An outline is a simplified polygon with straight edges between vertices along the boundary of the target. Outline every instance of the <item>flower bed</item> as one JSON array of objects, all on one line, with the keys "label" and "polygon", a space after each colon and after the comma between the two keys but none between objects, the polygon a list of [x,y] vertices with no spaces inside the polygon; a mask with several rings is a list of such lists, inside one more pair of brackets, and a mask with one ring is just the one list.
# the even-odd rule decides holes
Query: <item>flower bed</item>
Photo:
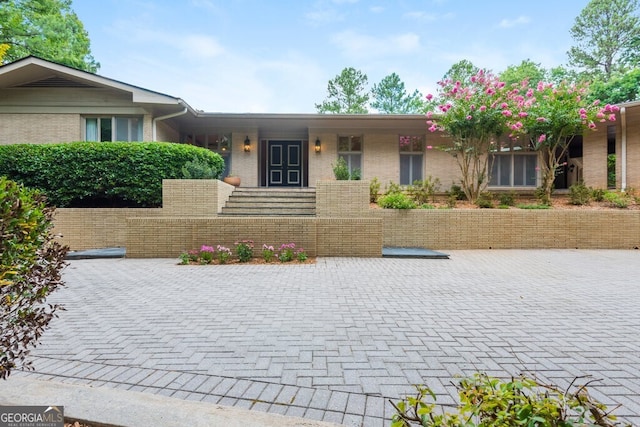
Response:
[{"label": "flower bed", "polygon": [[203,245],[198,249],[191,250],[181,253],[179,257],[181,265],[236,264],[241,263],[258,264],[281,263],[307,264],[314,263],[315,259],[308,256],[303,248],[297,248],[294,242],[286,243],[276,246],[263,244],[259,257],[254,256],[254,243],[251,239],[235,242],[234,250],[221,245]]}]

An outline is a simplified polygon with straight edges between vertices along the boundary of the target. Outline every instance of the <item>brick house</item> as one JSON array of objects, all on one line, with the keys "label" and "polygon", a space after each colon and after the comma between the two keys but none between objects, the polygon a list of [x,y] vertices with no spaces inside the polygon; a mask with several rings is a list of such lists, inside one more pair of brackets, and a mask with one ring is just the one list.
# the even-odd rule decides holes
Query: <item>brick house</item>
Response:
[{"label": "brick house", "polygon": [[[87,141],[163,141],[193,144],[219,153],[225,159],[227,170],[241,177],[244,187],[315,187],[318,180],[333,179],[332,166],[340,156],[345,159],[350,169],[360,169],[363,180],[378,178],[384,185],[390,181],[405,184],[431,176],[440,178],[443,191],[459,179],[458,166],[450,155],[435,148],[448,142],[444,135],[428,132],[423,115],[380,115],[262,114],[208,113],[194,109],[182,99],[33,57],[28,57],[0,67],[0,144]],[[569,151],[566,166],[556,181],[556,189],[562,189],[581,179],[590,187],[607,188],[607,155],[616,153],[616,188],[640,188],[640,102],[622,104],[616,122],[574,140]],[[490,190],[513,189],[520,190],[533,189],[540,184],[537,153],[528,151],[515,144],[496,154]]]}]

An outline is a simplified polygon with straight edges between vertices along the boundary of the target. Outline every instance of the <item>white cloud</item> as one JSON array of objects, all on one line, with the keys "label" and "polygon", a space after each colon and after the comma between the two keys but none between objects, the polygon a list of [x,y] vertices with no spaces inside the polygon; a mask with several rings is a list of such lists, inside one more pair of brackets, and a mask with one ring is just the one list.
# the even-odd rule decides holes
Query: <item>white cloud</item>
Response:
[{"label": "white cloud", "polygon": [[426,21],[429,22],[435,21],[437,19],[437,15],[435,14],[430,13],[422,11],[411,11],[413,12],[408,12],[403,15],[406,18],[422,21]]},{"label": "white cloud", "polygon": [[510,28],[515,26],[522,25],[526,24],[530,22],[530,18],[526,16],[519,16],[518,18],[514,19],[502,19],[499,24],[500,29],[501,28]]},{"label": "white cloud", "polygon": [[212,58],[218,56],[224,52],[224,48],[214,39],[208,36],[193,34],[180,37],[174,42],[168,42],[180,50],[180,54],[188,58]]},{"label": "white cloud", "polygon": [[420,47],[420,39],[418,35],[414,33],[408,33],[383,37],[376,37],[357,33],[352,30],[347,30],[333,35],[330,40],[339,47],[347,57],[377,57],[390,54],[405,54],[418,51]]},{"label": "white cloud", "polygon": [[381,6],[372,6],[369,10],[373,13],[380,13],[384,12],[385,8]]}]

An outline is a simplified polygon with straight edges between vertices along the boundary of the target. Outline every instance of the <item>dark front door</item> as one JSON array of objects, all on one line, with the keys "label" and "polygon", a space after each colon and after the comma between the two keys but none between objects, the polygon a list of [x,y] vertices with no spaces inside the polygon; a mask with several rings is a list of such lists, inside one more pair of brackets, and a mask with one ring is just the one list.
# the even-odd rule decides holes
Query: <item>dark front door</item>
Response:
[{"label": "dark front door", "polygon": [[271,140],[268,142],[267,165],[268,163],[267,174],[268,186],[290,186],[303,187],[303,164],[302,141],[277,141]]}]

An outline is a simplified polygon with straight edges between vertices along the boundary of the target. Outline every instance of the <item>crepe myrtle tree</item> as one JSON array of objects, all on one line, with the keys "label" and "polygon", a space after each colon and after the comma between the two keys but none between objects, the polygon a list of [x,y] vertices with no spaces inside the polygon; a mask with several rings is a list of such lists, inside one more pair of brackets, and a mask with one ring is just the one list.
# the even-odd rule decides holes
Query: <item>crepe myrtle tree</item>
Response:
[{"label": "crepe myrtle tree", "polygon": [[530,148],[541,153],[540,160],[541,187],[545,201],[550,201],[556,174],[563,163],[570,144],[574,137],[590,130],[596,130],[596,123],[612,122],[616,120],[616,114],[619,110],[618,106],[607,104],[602,106],[598,100],[587,102],[588,84],[584,83],[579,84],[561,83],[556,85],[539,81],[535,88],[529,87],[528,82],[513,85],[509,93],[510,102],[504,104],[503,115],[509,118],[508,123],[511,138],[527,138]]},{"label": "crepe myrtle tree", "polygon": [[509,117],[505,114],[513,100],[509,95],[509,88],[496,76],[482,68],[473,74],[468,74],[455,81],[450,78],[446,78],[438,83],[438,92],[435,97],[431,93],[426,96],[427,101],[432,104],[432,112],[427,113],[427,124],[430,132],[441,131],[451,138],[451,143],[440,146],[440,149],[451,154],[456,160],[461,172],[461,187],[469,201],[475,202],[490,182],[490,154],[496,150],[495,140],[508,131]]}]

